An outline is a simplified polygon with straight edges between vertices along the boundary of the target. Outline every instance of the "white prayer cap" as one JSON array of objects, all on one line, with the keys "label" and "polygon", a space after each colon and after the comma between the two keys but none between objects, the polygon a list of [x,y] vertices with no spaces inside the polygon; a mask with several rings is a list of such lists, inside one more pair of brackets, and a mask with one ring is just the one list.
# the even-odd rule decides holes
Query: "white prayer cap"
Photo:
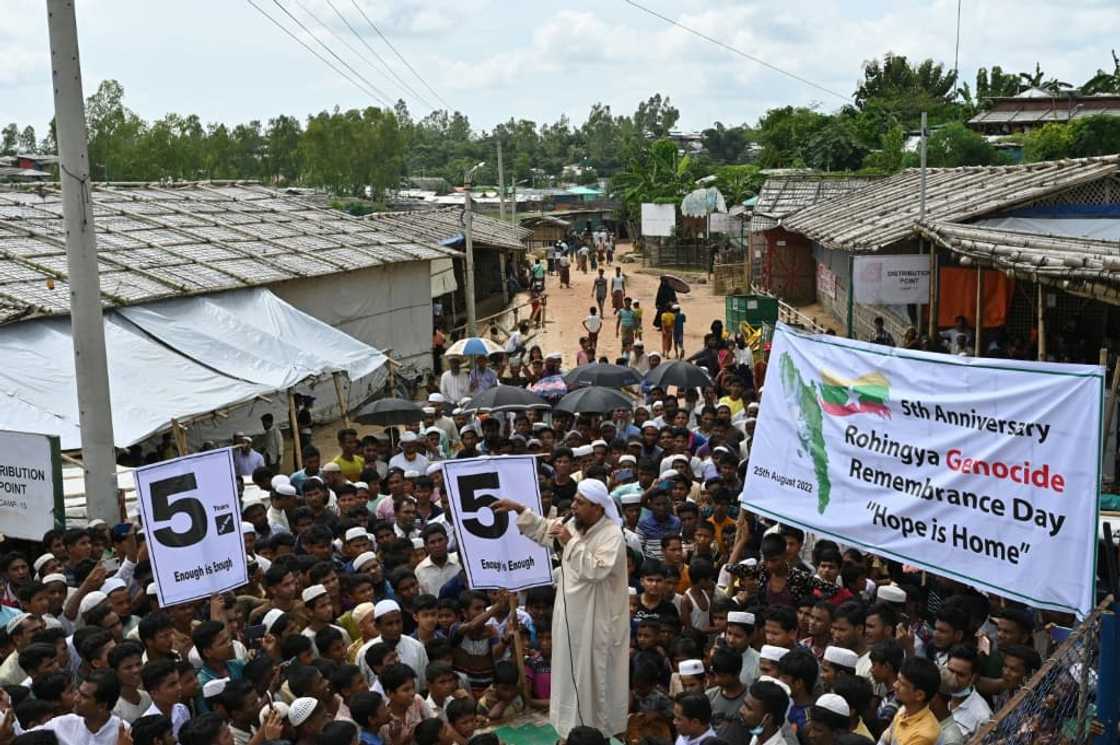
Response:
[{"label": "white prayer cap", "polygon": [[154,581],[148,584],[145,590],[146,595],[154,596],[158,596],[158,587]]},{"label": "white prayer cap", "polygon": [[593,447],[589,445],[580,446],[572,449],[573,457],[579,458],[586,457],[592,455],[593,451]]},{"label": "white prayer cap", "polygon": [[458,407],[456,407],[451,411],[452,416],[466,415],[463,409]]},{"label": "white prayer cap", "polygon": [[282,484],[274,488],[273,490],[276,494],[284,496],[297,496],[297,490],[290,484]]},{"label": "white prayer cap", "polygon": [[92,529],[100,527],[104,527],[108,525],[105,520],[98,518],[87,523],[87,529]]},{"label": "white prayer cap", "polygon": [[375,619],[378,619],[385,615],[395,612],[399,613],[401,610],[399,605],[395,600],[384,599],[375,604],[374,613]]},{"label": "white prayer cap", "polygon": [[601,439],[597,439],[592,442],[591,445],[592,448],[598,447],[609,448],[608,444],[605,440]]},{"label": "white prayer cap", "polygon": [[327,591],[324,585],[320,584],[315,584],[304,589],[301,596],[304,603],[309,604],[319,597],[327,594]]},{"label": "white prayer cap", "polygon": [[422,413],[428,415],[435,415],[435,408],[429,406],[421,407]]},{"label": "white prayer cap", "polygon": [[605,516],[617,525],[621,525],[622,521],[615,503],[609,494],[605,485],[596,479],[586,478],[577,483],[577,492],[584,498],[593,503],[603,507]]},{"label": "white prayer cap", "polygon": [[276,712],[282,717],[287,717],[289,712],[289,708],[287,704],[281,701],[275,701],[270,704],[266,704],[260,711],[259,719],[261,724],[264,725],[272,711]]},{"label": "white prayer cap", "polygon": [[758,678],[758,682],[768,682],[776,685],[785,692],[787,696],[791,696],[791,690],[788,684],[781,680],[771,676],[763,675]]},{"label": "white prayer cap", "polygon": [[54,573],[46,575],[41,581],[45,585],[54,582],[60,582],[66,585],[67,581],[65,575],[61,573]]},{"label": "white prayer cap", "polygon": [[412,538],[412,544],[414,549],[420,549],[424,548],[425,544],[423,539],[419,537]]},{"label": "white prayer cap", "polygon": [[352,484],[356,490],[364,490],[369,491],[369,486],[367,482],[361,481],[357,481]]},{"label": "white prayer cap", "polygon": [[753,613],[742,611],[730,611],[727,615],[727,623],[731,623],[751,626],[755,625],[756,619]]},{"label": "white prayer cap", "polygon": [[341,465],[332,461],[325,464],[323,464],[320,470],[324,473],[336,473],[341,472]]},{"label": "white prayer cap", "polygon": [[[658,427],[650,421],[646,421],[641,428],[643,430],[648,429],[652,429],[658,431]],[[644,408],[643,406],[638,408]]]},{"label": "white prayer cap", "polygon": [[745,566],[749,568],[755,568],[758,564],[758,559],[751,557],[738,562],[738,565]]},{"label": "white prayer cap", "polygon": [[562,360],[562,353],[558,352],[551,352],[546,355],[545,359],[548,360],[553,359],[558,360]]},{"label": "white prayer cap", "polygon": [[625,454],[620,456],[618,460],[619,464],[628,463],[633,465],[637,463],[637,458],[634,456],[629,454]]},{"label": "white prayer cap", "polygon": [[37,574],[45,564],[52,560],[56,560],[56,557],[51,553],[46,553],[36,558],[33,564],[33,569]]},{"label": "white prayer cap", "polygon": [[364,537],[367,535],[365,527],[360,526],[356,526],[348,529],[345,534],[345,541],[348,542]]},{"label": "white prayer cap", "polygon": [[21,612],[8,621],[5,628],[9,636],[13,634],[25,620],[31,617],[30,613]]},{"label": "white prayer cap", "polygon": [[460,427],[460,436],[467,434],[469,432],[474,432],[475,430],[473,426],[469,424]]},{"label": "white prayer cap", "polygon": [[376,560],[376,554],[371,551],[364,552],[354,559],[353,565],[355,570],[359,570],[371,562]]},{"label": "white prayer cap", "polygon": [[823,656],[824,660],[836,665],[854,670],[858,662],[858,655],[852,651],[841,647],[833,646],[827,646]]},{"label": "white prayer cap", "polygon": [[374,612],[374,605],[370,602],[364,602],[357,605],[351,612],[352,618],[355,623],[359,623]]},{"label": "white prayer cap", "polygon": [[442,464],[438,462],[429,464],[425,472],[427,476],[431,476],[442,470]]},{"label": "white prayer cap", "polygon": [[276,623],[280,618],[285,616],[285,614],[281,609],[273,608],[264,615],[262,619],[262,625],[265,625],[266,632],[270,633]]},{"label": "white prayer cap", "polygon": [[674,469],[666,469],[659,474],[659,480],[662,480],[678,478],[680,475],[678,471]]},{"label": "white prayer cap", "polygon": [[83,615],[88,611],[98,606],[107,600],[107,596],[104,592],[94,591],[82,598],[79,607],[79,616]]},{"label": "white prayer cap", "polygon": [[422,431],[425,436],[433,434],[440,435],[442,434],[442,430],[439,427],[434,426],[426,428]]},{"label": "white prayer cap", "polygon": [[[660,358],[661,356],[660,352],[655,351],[651,351],[648,355],[650,358],[655,357]],[[655,403],[655,407],[656,409],[656,405]]]},{"label": "white prayer cap", "polygon": [[259,506],[264,506],[263,500],[258,497],[251,497],[243,500],[241,509],[242,515],[252,507]]},{"label": "white prayer cap", "polygon": [[826,693],[819,697],[816,701],[814,705],[838,715],[846,719],[850,717],[851,713],[849,705],[844,698],[834,693]]},{"label": "white prayer cap", "polygon": [[526,442],[527,447],[531,447],[536,446],[540,447],[542,444],[541,440],[535,438],[531,438]]},{"label": "white prayer cap", "polygon": [[229,677],[210,680],[203,685],[203,695],[205,699],[213,698],[219,695],[224,691],[229,680]]},{"label": "white prayer cap", "polygon": [[420,472],[415,470],[408,470],[403,473],[403,478],[408,479],[415,479],[421,476]]},{"label": "white prayer cap", "polygon": [[432,403],[444,403],[445,399],[442,394],[438,393],[430,393],[427,400]]},{"label": "white prayer cap", "polygon": [[641,504],[643,496],[641,492],[630,492],[622,495],[620,498],[620,502],[625,505]]},{"label": "white prayer cap", "polygon": [[628,587],[628,594],[631,596],[635,596],[638,594],[636,588],[632,586]]},{"label": "white prayer cap", "polygon": [[663,409],[664,405],[662,401],[657,400],[652,403],[652,410],[656,412]]},{"label": "white prayer cap", "polygon": [[894,603],[902,604],[906,602],[907,598],[907,594],[905,590],[895,585],[884,585],[877,588],[876,596],[878,600]]},{"label": "white prayer cap", "polygon": [[289,721],[294,727],[298,727],[308,720],[314,713],[319,704],[317,699],[309,697],[301,697],[295,699],[290,706],[287,715]]},{"label": "white prayer cap", "polygon": [[460,406],[464,406],[464,407],[471,401],[471,397],[469,396],[463,396],[459,401]]},{"label": "white prayer cap", "polygon": [[241,531],[243,535],[251,534],[255,533],[255,527],[252,522],[245,521],[241,521]]},{"label": "white prayer cap", "polygon": [[678,454],[670,457],[670,463],[684,462],[686,464],[690,463],[690,458],[682,454]]},{"label": "white prayer cap", "polygon": [[713,452],[721,451],[730,454],[731,450],[725,446],[719,445],[713,448]]},{"label": "white prayer cap", "polygon": [[751,402],[746,407],[748,411],[759,411],[759,403],[755,402]]},{"label": "white prayer cap", "polygon": [[409,443],[413,443],[417,440],[417,436],[414,432],[406,430],[406,431],[402,433],[399,439],[400,443],[404,444]]},{"label": "white prayer cap", "polygon": [[116,577],[109,577],[101,586],[100,591],[107,596],[117,590],[126,589],[127,585],[124,581]]},{"label": "white prayer cap", "polygon": [[789,650],[785,648],[772,645],[763,645],[760,651],[760,658],[776,662],[781,660]]},{"label": "white prayer cap", "polygon": [[282,474],[278,474],[273,476],[270,482],[271,488],[275,490],[279,486],[285,484],[290,484],[290,478],[287,476]]},{"label": "white prayer cap", "polygon": [[681,661],[678,665],[678,672],[680,675],[695,676],[701,676],[705,674],[705,667],[703,661],[698,659],[690,659]]},{"label": "white prayer cap", "polygon": [[334,551],[337,552],[341,552],[343,543],[341,539],[334,539],[331,544]]},{"label": "white prayer cap", "polygon": [[548,424],[544,422],[534,422],[532,425],[532,433],[538,433],[545,430],[549,428]]}]

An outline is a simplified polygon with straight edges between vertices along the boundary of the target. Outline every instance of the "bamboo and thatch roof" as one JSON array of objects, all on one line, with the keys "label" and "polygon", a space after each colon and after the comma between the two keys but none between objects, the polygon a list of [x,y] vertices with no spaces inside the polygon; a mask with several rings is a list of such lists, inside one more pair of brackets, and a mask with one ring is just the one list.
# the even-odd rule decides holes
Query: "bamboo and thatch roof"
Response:
[{"label": "bamboo and thatch roof", "polygon": [[[927,170],[926,209],[925,222],[932,224],[967,221],[986,214],[1018,206],[1086,183],[1113,176],[1120,172],[1120,156],[1111,156],[1053,161],[1014,166],[935,168]],[[913,235],[920,217],[920,169],[909,169],[896,175],[792,214],[781,221],[783,227],[806,236],[828,248],[858,252],[877,251]]]},{"label": "bamboo and thatch roof", "polygon": [[[346,272],[367,267],[458,256],[457,252],[413,234],[407,237],[310,201],[252,183],[203,183],[172,184],[92,184],[89,191],[95,217],[102,301],[108,307],[136,304],[165,298],[201,294]],[[69,314],[70,302],[62,195],[57,183],[0,190],[0,324],[40,316]]]},{"label": "bamboo and thatch roof", "polygon": [[873,181],[874,177],[855,177],[803,171],[790,170],[769,175],[761,188],[754,204],[750,231],[767,230],[778,226],[781,218],[803,209],[822,203],[867,185]]},{"label": "bamboo and thatch roof", "polygon": [[[364,218],[379,228],[412,240],[424,239],[445,245],[450,245],[461,239],[464,229],[462,218],[464,211],[460,208],[433,209],[372,213]],[[523,241],[532,235],[532,231],[518,227],[505,221],[475,213],[472,217],[472,241],[475,245],[512,250],[525,250]]]},{"label": "bamboo and thatch roof", "polygon": [[1037,281],[1057,286],[1069,292],[1116,303],[1120,300],[1120,242],[1068,236],[1046,236],[1003,229],[942,222],[923,222],[916,227],[921,235],[962,258],[962,262],[992,267],[1023,280]]}]

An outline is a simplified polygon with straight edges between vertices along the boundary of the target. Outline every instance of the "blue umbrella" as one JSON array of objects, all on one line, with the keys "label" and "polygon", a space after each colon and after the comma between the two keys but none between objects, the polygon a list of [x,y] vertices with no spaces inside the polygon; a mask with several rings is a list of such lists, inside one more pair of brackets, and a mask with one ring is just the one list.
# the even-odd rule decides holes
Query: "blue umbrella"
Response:
[{"label": "blue umbrella", "polygon": [[493,341],[480,337],[467,337],[454,343],[445,352],[445,356],[457,356],[488,357],[493,354],[503,353],[504,349]]}]

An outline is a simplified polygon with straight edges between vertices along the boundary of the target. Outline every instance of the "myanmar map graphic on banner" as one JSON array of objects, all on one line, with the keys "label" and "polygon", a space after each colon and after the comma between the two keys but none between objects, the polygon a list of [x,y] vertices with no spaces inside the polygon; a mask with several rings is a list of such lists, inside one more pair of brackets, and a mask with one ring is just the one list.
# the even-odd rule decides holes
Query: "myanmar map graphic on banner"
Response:
[{"label": "myanmar map graphic on banner", "polygon": [[1038,607],[1087,612],[1094,600],[1096,519],[1099,495],[1104,373],[1099,366],[967,358],[894,348],[827,336],[806,335],[779,323],[771,346],[772,381],[765,387],[740,501],[750,511],[886,557],[890,557]]}]

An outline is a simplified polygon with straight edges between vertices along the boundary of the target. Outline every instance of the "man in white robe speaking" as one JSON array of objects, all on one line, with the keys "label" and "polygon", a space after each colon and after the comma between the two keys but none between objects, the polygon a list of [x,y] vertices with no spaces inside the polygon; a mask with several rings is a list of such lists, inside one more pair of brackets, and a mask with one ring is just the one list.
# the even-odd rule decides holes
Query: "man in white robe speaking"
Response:
[{"label": "man in white robe speaking", "polygon": [[517,512],[517,528],[529,539],[549,547],[559,542],[562,553],[552,625],[550,720],[563,740],[574,726],[587,725],[609,735],[625,733],[629,700],[628,670],[630,635],[626,548],[617,507],[602,482],[586,478],[579,482],[570,520],[547,519],[508,499],[493,503],[493,510]]}]

